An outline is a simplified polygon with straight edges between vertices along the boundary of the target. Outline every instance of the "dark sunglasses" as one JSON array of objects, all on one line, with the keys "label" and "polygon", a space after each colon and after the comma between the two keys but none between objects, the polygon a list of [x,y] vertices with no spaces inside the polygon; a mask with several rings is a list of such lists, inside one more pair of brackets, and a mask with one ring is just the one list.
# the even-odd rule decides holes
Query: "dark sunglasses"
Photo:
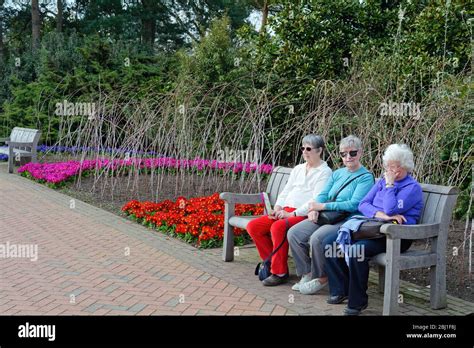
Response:
[{"label": "dark sunglasses", "polygon": [[358,150],[352,150],[354,151],[344,152],[340,152],[340,156],[343,158],[345,158],[348,153],[350,157],[356,157],[358,153]]},{"label": "dark sunglasses", "polygon": [[308,153],[309,152],[314,148],[308,147],[301,147],[301,148],[302,153],[305,149]]}]

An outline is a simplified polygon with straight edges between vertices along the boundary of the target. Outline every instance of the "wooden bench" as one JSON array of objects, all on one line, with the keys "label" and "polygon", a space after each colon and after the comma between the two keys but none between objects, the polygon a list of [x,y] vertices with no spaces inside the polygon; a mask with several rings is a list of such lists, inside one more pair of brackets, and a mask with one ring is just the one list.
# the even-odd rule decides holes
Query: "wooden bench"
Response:
[{"label": "wooden bench", "polygon": [[40,130],[26,128],[14,127],[11,134],[9,138],[0,138],[0,142],[4,142],[8,145],[8,149],[0,148],[0,153],[7,154],[8,156],[8,172],[13,174],[14,160],[21,160],[22,157],[31,157],[32,162],[37,162],[37,147],[41,134]]},{"label": "wooden bench", "polygon": [[[226,192],[220,194],[220,198],[225,201],[224,224],[223,260],[227,262],[234,260],[234,233],[233,228],[236,227],[246,229],[247,224],[259,216],[235,216],[235,204],[237,203],[250,204],[263,203],[260,194],[241,194]],[[273,171],[266,188],[272,207],[275,205],[278,195],[284,188],[289,178],[290,173],[292,169],[284,167],[275,167]]]},{"label": "wooden bench", "polygon": [[[439,309],[447,307],[446,284],[446,264],[447,242],[449,227],[453,210],[455,206],[458,194],[458,188],[426,184],[422,184],[424,205],[419,225],[401,225],[387,224],[381,227],[381,232],[387,235],[386,252],[377,255],[371,260],[377,265],[379,276],[379,291],[384,293],[383,315],[398,315],[399,276],[400,270],[419,268],[430,268],[430,304],[432,309]],[[400,255],[400,239],[427,239],[431,239],[431,250],[408,250]]]},{"label": "wooden bench", "polygon": [[[379,254],[372,258],[372,262],[376,264],[379,274],[379,291],[384,292],[383,315],[398,315],[399,270],[430,267],[430,298],[431,308],[436,309],[445,308],[447,304],[446,293],[446,254],[447,238],[452,212],[456,203],[458,192],[458,188],[424,184],[420,184],[423,190],[424,206],[419,225],[401,225],[387,224],[382,227],[381,232],[387,234],[387,243],[386,252]],[[225,192],[219,196],[225,201],[225,214],[224,237],[223,260],[227,262],[234,260],[234,249],[233,228],[236,227],[245,229],[249,222],[257,216],[235,216],[235,203],[241,203],[250,204],[261,203],[260,194],[240,194]],[[292,168],[276,167],[273,171],[267,186],[266,191],[269,195],[272,207],[275,203],[278,195],[283,189],[289,177]],[[426,251],[418,250],[409,250],[404,253],[400,254],[400,242],[402,237],[406,239],[431,239],[431,249]]]}]

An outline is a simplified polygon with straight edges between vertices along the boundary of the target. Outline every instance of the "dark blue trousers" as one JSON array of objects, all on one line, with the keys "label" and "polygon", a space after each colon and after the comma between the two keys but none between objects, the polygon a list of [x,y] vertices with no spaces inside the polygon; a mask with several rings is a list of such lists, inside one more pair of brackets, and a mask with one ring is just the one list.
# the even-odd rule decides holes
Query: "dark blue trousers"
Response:
[{"label": "dark blue trousers", "polygon": [[[369,267],[369,258],[386,251],[386,238],[373,239],[369,240],[360,240],[351,245],[349,249],[349,265],[345,262],[344,254],[340,251],[335,253],[335,242],[338,235],[331,235],[323,240],[326,261],[325,266],[325,271],[328,277],[330,294],[332,296],[343,295],[348,297],[348,308],[359,309],[368,303],[367,289],[368,285]],[[405,251],[411,246],[412,240],[401,240],[401,252]]]}]

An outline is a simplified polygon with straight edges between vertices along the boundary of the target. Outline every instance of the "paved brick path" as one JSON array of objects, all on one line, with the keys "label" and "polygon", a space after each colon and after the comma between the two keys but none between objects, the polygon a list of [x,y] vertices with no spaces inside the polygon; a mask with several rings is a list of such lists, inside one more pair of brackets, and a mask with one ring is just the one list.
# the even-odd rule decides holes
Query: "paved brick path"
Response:
[{"label": "paved brick path", "polygon": [[[234,263],[221,262],[221,250],[198,250],[180,241],[157,233],[130,221],[77,200],[71,205],[71,198],[21,177],[7,174],[4,164],[0,164],[0,244],[20,245],[38,245],[38,261],[32,261],[27,258],[0,258],[0,314],[129,315],[341,315],[343,305],[326,305],[327,290],[315,296],[304,296],[292,291],[290,286],[297,280],[294,276],[291,283],[275,288],[264,288],[252,273],[257,260],[255,248],[250,246],[242,247]],[[474,304],[450,297],[448,309],[433,312],[428,306],[428,290],[409,283],[403,283],[401,291],[406,301],[400,306],[403,314],[417,315],[434,314],[462,315],[474,312]],[[382,299],[371,282],[369,307],[364,315],[381,314]]]}]

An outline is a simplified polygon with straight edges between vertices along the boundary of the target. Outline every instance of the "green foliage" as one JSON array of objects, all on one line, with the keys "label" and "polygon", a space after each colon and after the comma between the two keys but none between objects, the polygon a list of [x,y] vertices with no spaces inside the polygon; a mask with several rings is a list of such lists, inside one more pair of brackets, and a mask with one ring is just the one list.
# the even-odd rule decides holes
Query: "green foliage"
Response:
[{"label": "green foliage", "polygon": [[[259,50],[256,61],[258,68],[284,79],[289,82],[304,79],[312,80],[344,78],[353,62],[354,55],[365,54],[368,61],[377,52],[389,54],[396,68],[392,73],[396,75],[411,76],[419,75],[421,70],[424,79],[431,78],[439,71],[454,73],[462,71],[470,56],[470,27],[467,20],[472,13],[472,4],[465,0],[455,0],[444,6],[439,3],[426,4],[426,1],[393,2],[389,5],[384,1],[334,1],[329,4],[322,0],[304,0],[298,2],[287,0],[282,2],[281,10],[271,18],[269,24],[274,35],[253,36],[254,45]],[[301,96],[311,92],[310,83]]]},{"label": "green foliage", "polygon": [[59,118],[64,116],[55,114],[56,104],[66,100],[70,102],[95,102],[99,90],[113,94],[125,90],[136,91],[137,99],[152,90],[158,92],[168,89],[167,79],[174,73],[170,68],[173,58],[165,55],[147,56],[122,42],[115,44],[99,37],[89,37],[83,40],[73,36],[67,37],[56,33],[52,33],[45,36],[39,55],[36,69],[38,76],[35,80],[27,83],[25,76],[10,75],[10,101],[4,103],[4,112],[1,133],[8,134],[13,126],[38,127],[43,130],[43,143],[53,143],[57,141]]},{"label": "green foliage", "polygon": [[208,33],[203,37],[201,41],[193,46],[193,51],[191,55],[186,52],[180,52],[181,61],[182,67],[181,71],[196,80],[198,84],[202,83],[209,84],[211,87],[213,83],[217,83],[226,80],[227,75],[234,67],[234,58],[233,60],[234,50],[230,34],[230,20],[227,16],[212,22]]}]

